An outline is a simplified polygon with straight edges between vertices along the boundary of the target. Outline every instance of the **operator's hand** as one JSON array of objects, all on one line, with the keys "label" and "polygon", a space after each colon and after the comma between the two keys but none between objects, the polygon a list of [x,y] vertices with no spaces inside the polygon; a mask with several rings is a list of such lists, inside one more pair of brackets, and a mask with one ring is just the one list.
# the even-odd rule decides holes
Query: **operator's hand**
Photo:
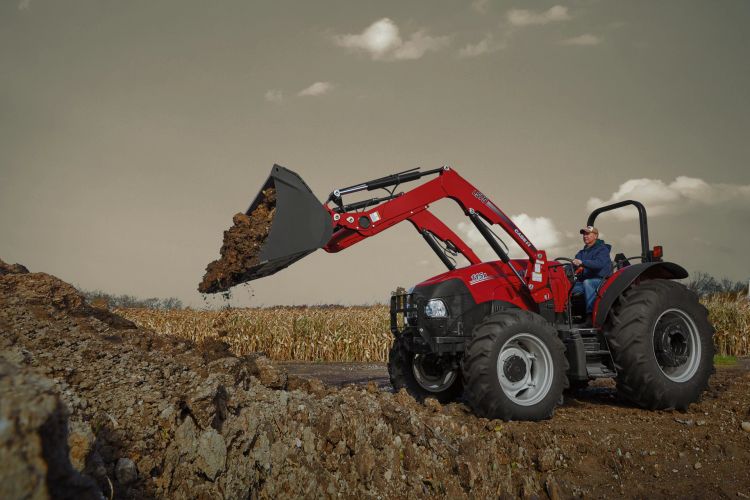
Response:
[{"label": "operator's hand", "polygon": [[582,266],[582,261],[579,259],[573,259],[572,261],[574,265],[578,267]]}]

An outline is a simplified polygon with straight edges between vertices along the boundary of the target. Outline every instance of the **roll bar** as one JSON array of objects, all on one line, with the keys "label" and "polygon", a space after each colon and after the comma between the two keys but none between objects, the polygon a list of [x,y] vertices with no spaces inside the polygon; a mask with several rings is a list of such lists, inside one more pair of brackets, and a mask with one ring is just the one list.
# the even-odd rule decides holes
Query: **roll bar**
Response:
[{"label": "roll bar", "polygon": [[634,200],[626,200],[598,208],[591,212],[587,220],[587,226],[593,226],[598,215],[602,213],[614,210],[625,206],[632,205],[637,208],[639,216],[639,223],[641,240],[642,262],[652,262],[652,252],[649,243],[647,216],[646,210],[643,204]]}]

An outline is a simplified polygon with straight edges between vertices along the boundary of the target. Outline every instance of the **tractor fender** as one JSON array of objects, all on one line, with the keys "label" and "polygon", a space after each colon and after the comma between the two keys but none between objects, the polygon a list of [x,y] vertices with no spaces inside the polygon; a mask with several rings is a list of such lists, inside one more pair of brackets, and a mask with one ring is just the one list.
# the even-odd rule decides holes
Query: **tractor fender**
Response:
[{"label": "tractor fender", "polygon": [[594,308],[594,323],[597,327],[603,325],[612,306],[620,295],[637,279],[683,279],[688,277],[688,272],[680,265],[670,262],[650,262],[631,265],[622,269],[607,280],[600,291],[600,298]]}]

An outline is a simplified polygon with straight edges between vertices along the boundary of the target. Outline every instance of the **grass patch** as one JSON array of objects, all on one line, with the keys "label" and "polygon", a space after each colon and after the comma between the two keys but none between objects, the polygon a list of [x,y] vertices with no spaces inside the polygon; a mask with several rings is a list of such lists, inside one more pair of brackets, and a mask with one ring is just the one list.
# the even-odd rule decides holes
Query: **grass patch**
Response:
[{"label": "grass patch", "polygon": [[714,355],[714,365],[718,365],[729,366],[737,364],[737,359],[735,356],[727,355]]}]

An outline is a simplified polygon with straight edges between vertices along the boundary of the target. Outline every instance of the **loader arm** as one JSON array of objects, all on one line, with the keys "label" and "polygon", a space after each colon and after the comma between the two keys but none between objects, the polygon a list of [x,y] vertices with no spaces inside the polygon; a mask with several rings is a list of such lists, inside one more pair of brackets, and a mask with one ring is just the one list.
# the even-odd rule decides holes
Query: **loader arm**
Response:
[{"label": "loader arm", "polygon": [[[545,253],[536,249],[519,228],[487,197],[450,167],[424,172],[410,171],[335,191],[324,206],[332,216],[333,236],[323,248],[330,253],[338,252],[379,233],[405,220],[409,220],[419,230],[428,230],[444,241],[451,241],[472,264],[480,262],[474,252],[452,231],[427,210],[430,204],[441,199],[448,198],[456,202],[477,227],[505,264],[509,266],[537,303],[550,300],[552,295],[548,285],[548,272]],[[347,206],[341,200],[342,194],[391,186],[396,186],[403,182],[414,180],[428,174],[437,174],[437,177],[402,194],[357,203]],[[499,225],[519,246],[529,258],[530,263],[526,268],[525,277],[521,276],[483,221]],[[367,208],[360,211],[351,211],[350,207]],[[336,202],[336,206],[330,207],[331,201]],[[378,204],[369,208],[368,204]]]},{"label": "loader arm", "polygon": [[456,248],[472,265],[481,263],[481,259],[477,256],[471,248],[467,246],[463,240],[433,214],[428,209],[424,209],[417,212],[406,219],[412,223],[416,230],[427,237],[424,232],[427,231],[444,242],[453,244]]}]

